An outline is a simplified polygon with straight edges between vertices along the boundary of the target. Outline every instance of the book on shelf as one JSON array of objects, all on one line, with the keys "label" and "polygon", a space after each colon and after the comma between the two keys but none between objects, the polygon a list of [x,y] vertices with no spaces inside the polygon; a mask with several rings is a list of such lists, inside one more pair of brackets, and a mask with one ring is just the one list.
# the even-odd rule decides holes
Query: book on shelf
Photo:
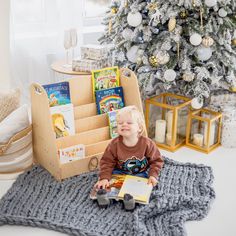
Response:
[{"label": "book on shelf", "polygon": [[108,67],[98,70],[92,70],[92,85],[94,100],[95,98],[95,91],[105,89],[117,87],[119,86],[119,71],[118,67]]},{"label": "book on shelf", "polygon": [[111,111],[107,113],[108,117],[109,125],[110,137],[112,138],[116,138],[118,136],[117,127],[117,119],[116,121],[117,112],[119,111],[115,110],[113,111]]},{"label": "book on shelf", "polygon": [[56,106],[63,105],[71,103],[70,94],[69,82],[65,81],[65,82],[54,83],[46,85],[43,85],[43,87],[47,93],[49,101],[49,106],[51,107]]},{"label": "book on shelf", "polygon": [[50,107],[50,111],[52,119],[52,123],[54,131],[56,135],[56,138],[58,138],[70,135],[74,135],[75,133],[74,114],[73,104],[69,103],[71,104],[62,105],[58,106]]},{"label": "book on shelf", "polygon": [[67,163],[72,161],[81,159],[85,157],[85,145],[83,144],[79,144],[77,145],[76,145],[61,149],[58,150],[59,154],[59,158],[61,163]]},{"label": "book on shelf", "polygon": [[98,114],[101,114],[106,113],[110,111],[117,110],[122,108],[125,106],[124,101],[123,88],[121,87],[114,87],[116,88],[112,88],[100,90],[96,91],[95,95],[96,99],[97,110]]},{"label": "book on shelf", "polygon": [[[123,200],[125,194],[131,194],[134,198],[137,203],[146,204],[148,205],[153,186],[148,184],[148,179],[146,178],[136,176],[128,175],[113,174],[110,183],[109,187],[106,189],[107,193],[107,197],[110,199],[121,200]],[[96,194],[98,190],[97,190],[95,186],[91,190],[90,194],[90,198],[92,199],[96,199]]]}]

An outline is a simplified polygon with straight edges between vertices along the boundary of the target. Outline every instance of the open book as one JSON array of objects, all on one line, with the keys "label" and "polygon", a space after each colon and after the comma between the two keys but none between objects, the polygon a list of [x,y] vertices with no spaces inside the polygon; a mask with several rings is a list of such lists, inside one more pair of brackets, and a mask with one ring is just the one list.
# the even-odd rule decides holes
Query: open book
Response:
[{"label": "open book", "polygon": [[[137,203],[145,204],[149,204],[149,200],[152,190],[152,186],[147,184],[148,183],[148,179],[147,178],[137,177],[138,176],[125,175],[113,174],[111,179],[109,188],[106,189],[108,198],[118,200],[122,200],[125,194],[127,193],[132,195]],[[94,186],[90,194],[90,198],[92,199],[96,199],[96,196],[97,190]]]}]

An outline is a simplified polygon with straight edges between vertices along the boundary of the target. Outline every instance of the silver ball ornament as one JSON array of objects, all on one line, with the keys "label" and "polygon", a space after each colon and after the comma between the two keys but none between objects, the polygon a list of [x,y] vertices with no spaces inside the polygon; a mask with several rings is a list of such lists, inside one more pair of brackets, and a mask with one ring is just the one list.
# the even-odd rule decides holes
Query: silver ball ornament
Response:
[{"label": "silver ball ornament", "polygon": [[167,69],[164,73],[164,77],[166,81],[170,82],[175,80],[176,76],[176,72],[172,69]]},{"label": "silver ball ornament", "polygon": [[217,4],[217,0],[205,0],[205,5],[208,7],[213,7]]},{"label": "silver ball ornament", "polygon": [[220,8],[218,12],[219,16],[223,18],[227,16],[227,12],[224,8]]},{"label": "silver ball ornament", "polygon": [[126,40],[131,40],[133,36],[133,31],[131,29],[127,28],[125,28],[122,33],[122,37]]},{"label": "silver ball ornament", "polygon": [[138,55],[137,54],[139,47],[135,45],[133,46],[127,51],[126,55],[129,61],[135,63],[136,63]]},{"label": "silver ball ornament", "polygon": [[206,61],[210,59],[212,55],[212,50],[209,46],[208,48],[203,46],[200,46],[197,50],[197,56],[200,61]]},{"label": "silver ball ornament", "polygon": [[190,43],[195,46],[197,46],[201,44],[202,40],[202,36],[200,34],[196,33],[195,33],[191,35],[190,38]]},{"label": "silver ball ornament", "polygon": [[142,20],[142,16],[140,12],[134,12],[136,13],[130,12],[129,12],[127,17],[127,21],[130,26],[135,27],[136,27],[141,24]]},{"label": "silver ball ornament", "polygon": [[197,109],[199,109],[203,107],[203,99],[199,97],[196,97],[191,100],[191,104],[192,108]]}]

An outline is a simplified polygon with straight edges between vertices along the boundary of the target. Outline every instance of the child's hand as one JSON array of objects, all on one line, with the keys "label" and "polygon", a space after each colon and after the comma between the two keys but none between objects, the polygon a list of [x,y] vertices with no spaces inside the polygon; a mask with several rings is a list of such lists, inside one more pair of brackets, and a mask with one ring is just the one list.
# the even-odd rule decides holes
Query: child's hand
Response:
[{"label": "child's hand", "polygon": [[108,187],[109,187],[109,181],[106,179],[102,179],[104,180],[100,180],[96,183],[95,187],[98,189],[102,189],[100,188],[105,189]]},{"label": "child's hand", "polygon": [[148,180],[148,184],[152,184],[153,187],[157,185],[158,181],[157,180],[154,176],[150,176]]}]

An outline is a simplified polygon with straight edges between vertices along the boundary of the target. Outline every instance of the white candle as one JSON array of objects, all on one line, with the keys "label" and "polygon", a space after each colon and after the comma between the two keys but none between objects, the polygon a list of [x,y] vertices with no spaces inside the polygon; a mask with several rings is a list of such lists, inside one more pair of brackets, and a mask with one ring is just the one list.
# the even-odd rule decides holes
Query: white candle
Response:
[{"label": "white candle", "polygon": [[[209,142],[209,146],[213,145],[215,141],[215,126],[216,128],[215,123],[214,121],[211,125],[210,133]],[[204,145],[207,145],[207,138],[208,128],[209,128],[207,123],[205,123],[204,132]]]},{"label": "white candle", "polygon": [[165,141],[166,125],[166,121],[164,120],[156,120],[155,134],[155,138],[156,142],[160,143],[164,143]]},{"label": "white candle", "polygon": [[194,133],[196,134],[193,134],[193,143],[198,146],[203,146],[203,138],[204,138],[203,134],[198,133]]},{"label": "white candle", "polygon": [[167,133],[171,134],[172,133],[172,129],[173,117],[173,111],[171,110],[167,112]]},{"label": "white candle", "polygon": [[166,136],[166,143],[167,145],[171,145],[172,137],[171,133],[167,133]]}]

